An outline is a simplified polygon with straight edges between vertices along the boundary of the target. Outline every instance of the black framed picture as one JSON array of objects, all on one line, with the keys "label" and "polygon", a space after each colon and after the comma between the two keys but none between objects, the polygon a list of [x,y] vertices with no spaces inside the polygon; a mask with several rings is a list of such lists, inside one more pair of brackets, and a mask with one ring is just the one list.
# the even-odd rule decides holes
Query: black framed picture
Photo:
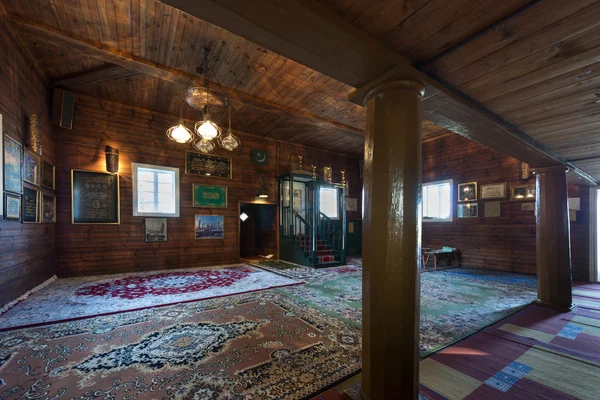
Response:
[{"label": "black framed picture", "polygon": [[477,182],[469,182],[465,183],[458,184],[458,202],[462,202],[477,201]]},{"label": "black framed picture", "polygon": [[23,181],[35,186],[38,187],[40,186],[41,165],[41,159],[38,155],[29,150],[25,149],[23,153]]},{"label": "black framed picture", "polygon": [[71,189],[72,203],[72,224],[120,224],[120,203],[119,176],[115,174],[89,171],[76,170],[72,170],[71,175],[72,191]]},{"label": "black framed picture", "polygon": [[40,198],[41,196],[40,213],[40,221],[43,223],[56,223],[56,197],[41,192]]},{"label": "black framed picture", "polygon": [[39,191],[28,187],[23,187],[22,206],[22,223],[39,223],[39,200],[40,198]]},{"label": "black framed picture", "polygon": [[168,218],[145,218],[145,242],[149,243],[158,242],[167,242],[168,236],[168,231],[167,233],[168,225]]},{"label": "black framed picture", "polygon": [[231,158],[191,152],[187,151],[186,154],[186,174],[193,174],[232,179],[232,171],[231,173],[232,163]]},{"label": "black framed picture", "polygon": [[42,163],[42,181],[41,183],[43,187],[54,190],[55,188],[55,166],[44,160]]}]

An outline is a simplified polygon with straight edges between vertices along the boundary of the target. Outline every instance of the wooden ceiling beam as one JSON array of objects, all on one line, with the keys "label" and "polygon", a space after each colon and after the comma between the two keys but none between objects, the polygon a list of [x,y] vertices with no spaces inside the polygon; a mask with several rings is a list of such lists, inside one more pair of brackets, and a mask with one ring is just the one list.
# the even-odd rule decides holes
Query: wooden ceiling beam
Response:
[{"label": "wooden ceiling beam", "polygon": [[106,64],[106,65],[79,73],[78,74],[66,76],[55,80],[51,85],[68,88],[70,89],[85,86],[90,86],[112,81],[124,79],[141,74],[140,72],[124,68],[122,66],[111,64]]},{"label": "wooden ceiling beam", "polygon": [[[427,92],[434,94],[426,95],[423,104],[424,117],[432,122],[495,150],[538,167],[565,164],[575,171],[591,184],[598,184],[594,178],[562,157],[456,89],[427,75],[413,67],[408,61],[373,38],[315,1],[286,0],[276,1],[244,2],[236,0],[159,0],[188,14],[210,23],[353,87],[360,88],[369,83],[381,79],[392,72],[406,77],[419,79],[425,83]],[[361,98],[359,90],[355,96]]]},{"label": "wooden ceiling beam", "polygon": [[[100,45],[83,39],[69,36],[59,31],[13,15],[8,15],[9,19],[18,27],[20,31],[42,40],[44,45],[50,45],[62,47],[67,47],[71,50],[82,54],[123,68],[138,74],[143,74],[186,86],[192,81],[204,86],[204,80],[197,76],[169,67],[157,64],[139,57]],[[247,105],[276,115],[309,119],[314,124],[337,128],[350,134],[364,136],[364,130],[302,111],[293,109],[253,95],[223,86],[215,82],[209,81],[208,86],[226,95],[229,100]],[[83,82],[85,77],[81,77]]]}]

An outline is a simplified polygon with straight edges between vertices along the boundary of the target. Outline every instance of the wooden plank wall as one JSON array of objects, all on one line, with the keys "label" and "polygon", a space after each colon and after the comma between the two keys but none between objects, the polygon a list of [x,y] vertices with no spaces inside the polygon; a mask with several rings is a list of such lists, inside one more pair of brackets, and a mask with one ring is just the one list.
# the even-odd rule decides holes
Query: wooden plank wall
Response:
[{"label": "wooden plank wall", "polygon": [[569,197],[574,198],[580,198],[581,209],[577,214],[575,221],[571,221],[570,226],[571,243],[572,273],[573,279],[577,281],[589,281],[590,270],[589,265],[589,254],[590,238],[589,234],[590,226],[590,219],[589,211],[590,201],[589,188],[585,187],[569,186]]},{"label": "wooden plank wall", "polygon": [[[507,196],[510,191],[510,186],[529,183],[536,184],[533,174],[529,180],[522,180],[520,174],[521,168],[518,160],[493,151],[479,144],[455,135],[451,135],[423,144],[423,183],[449,179],[454,179],[454,191],[453,195],[454,219],[453,223],[423,223],[423,232],[422,241],[423,247],[439,248],[446,245],[461,249],[464,266],[536,274],[536,231],[534,211],[521,211],[521,201],[501,200],[501,218],[484,218],[484,201],[479,200],[479,218],[463,219],[456,218],[457,207],[456,188],[459,183],[476,181],[479,185],[489,183],[507,182]],[[571,187],[570,194],[578,191],[582,198],[582,207],[586,209],[578,221],[571,224],[571,237],[573,256],[573,268],[576,279],[586,280],[588,275],[583,273],[588,269],[587,243],[589,234],[586,219],[587,210],[587,189]]]},{"label": "wooden plank wall", "polygon": [[[213,154],[232,157],[233,168],[231,180],[184,174],[185,150],[191,147],[170,142],[164,134],[167,128],[175,124],[177,118],[140,109],[99,100],[84,96],[77,96],[73,130],[55,129],[57,144],[61,155],[57,161],[57,178],[59,182],[57,203],[57,272],[59,276],[78,276],[215,265],[235,262],[238,254],[237,230],[238,226],[238,201],[253,201],[264,175],[271,201],[277,198],[277,176],[297,167],[297,154],[303,155],[305,170],[312,163],[320,166],[321,175],[324,164],[334,167],[334,180],[340,180],[339,169],[345,169],[350,182],[351,194],[360,199],[361,182],[359,176],[358,160],[343,155],[239,133],[243,147],[231,153],[220,149]],[[169,242],[151,245],[144,242],[144,217],[132,217],[132,189],[131,162],[180,167],[181,217],[169,219],[168,226]],[[121,225],[71,225],[70,170],[75,169],[105,171],[104,148],[108,144],[120,150]],[[228,209],[192,208],[192,182],[223,185],[228,186]],[[194,214],[225,215],[225,240],[194,240]],[[261,149],[269,152],[269,165],[252,164],[251,149]],[[193,121],[188,121],[187,126],[193,126]]]},{"label": "wooden plank wall", "polygon": [[[3,132],[24,143],[27,130],[28,117],[34,113],[39,116],[43,135],[43,157],[54,164],[54,141],[49,119],[49,99],[46,82],[37,71],[34,63],[22,50],[12,34],[8,32],[6,26],[0,23],[0,53],[2,61],[0,65],[0,112],[3,116]],[[11,221],[3,221],[0,216],[0,306],[13,300],[28,290],[43,282],[54,274],[54,256],[55,224],[23,224]]]}]

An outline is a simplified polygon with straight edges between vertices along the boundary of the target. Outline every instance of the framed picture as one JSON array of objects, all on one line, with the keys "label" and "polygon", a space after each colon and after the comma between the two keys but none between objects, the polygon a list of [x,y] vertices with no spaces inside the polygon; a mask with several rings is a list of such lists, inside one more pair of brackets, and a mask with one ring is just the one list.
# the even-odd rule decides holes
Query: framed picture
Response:
[{"label": "framed picture", "polygon": [[257,150],[253,149],[252,152],[252,161],[253,163],[262,164],[268,164],[268,157],[269,155],[267,151],[261,150]]},{"label": "framed picture", "polygon": [[5,193],[4,198],[4,220],[20,221],[21,217],[21,195],[17,195],[8,193]]},{"label": "framed picture", "polygon": [[167,238],[168,218],[145,218],[145,243],[162,242],[167,242]]},{"label": "framed picture", "polygon": [[186,174],[196,174],[231,179],[232,177],[231,171],[232,165],[231,158],[191,152],[187,151],[186,154]]},{"label": "framed picture", "polygon": [[17,194],[22,194],[22,175],[21,171],[22,157],[22,145],[17,141],[9,136],[4,135],[4,151],[3,155],[4,161],[4,191],[11,192]]},{"label": "framed picture", "polygon": [[478,203],[468,203],[464,204],[459,204],[458,207],[458,218],[476,218],[479,216],[478,211]]},{"label": "framed picture", "polygon": [[507,185],[505,181],[504,183],[488,184],[484,184],[480,185],[480,200],[493,199],[505,199],[507,196],[507,191],[506,193]]},{"label": "framed picture", "polygon": [[77,170],[71,170],[72,224],[120,224],[120,202],[119,175],[107,173]]},{"label": "framed picture", "polygon": [[224,216],[208,215],[195,215],[195,239],[224,239]]},{"label": "framed picture", "polygon": [[28,150],[26,148],[23,153],[23,181],[35,186],[38,187],[40,186],[41,162],[40,156]]},{"label": "framed picture", "polygon": [[43,223],[56,223],[56,197],[43,193],[40,194],[41,200],[41,204],[40,211],[41,209],[40,221]]},{"label": "framed picture", "polygon": [[487,218],[494,218],[501,217],[501,202],[499,201],[491,201],[489,202],[485,202],[484,205],[484,216]]},{"label": "framed picture", "polygon": [[42,165],[42,176],[41,183],[43,187],[54,190],[55,188],[55,166],[43,160]]},{"label": "framed picture", "polygon": [[536,188],[535,184],[531,184],[527,185],[517,185],[511,186],[511,195],[510,199],[513,201],[534,201],[536,197]]},{"label": "framed picture", "polygon": [[462,202],[477,201],[477,183],[475,182],[466,183],[458,184],[458,202]]},{"label": "framed picture", "polygon": [[346,210],[349,211],[358,211],[358,205],[357,198],[348,198],[350,197],[346,198]]},{"label": "framed picture", "polygon": [[227,187],[223,186],[205,185],[204,184],[192,183],[193,207],[218,208],[227,208]]},{"label": "framed picture", "polygon": [[39,191],[37,190],[26,187],[23,188],[22,207],[22,223],[39,223]]}]

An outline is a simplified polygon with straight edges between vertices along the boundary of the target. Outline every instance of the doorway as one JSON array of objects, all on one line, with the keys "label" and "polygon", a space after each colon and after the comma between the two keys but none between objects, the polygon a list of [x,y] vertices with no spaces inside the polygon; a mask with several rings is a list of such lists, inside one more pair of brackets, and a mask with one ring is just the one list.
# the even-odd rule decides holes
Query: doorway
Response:
[{"label": "doorway", "polygon": [[269,256],[273,260],[278,258],[278,234],[277,205],[272,203],[256,202],[251,203],[239,203],[239,217],[238,221],[239,227],[239,258],[244,260],[253,261],[259,261]]}]

